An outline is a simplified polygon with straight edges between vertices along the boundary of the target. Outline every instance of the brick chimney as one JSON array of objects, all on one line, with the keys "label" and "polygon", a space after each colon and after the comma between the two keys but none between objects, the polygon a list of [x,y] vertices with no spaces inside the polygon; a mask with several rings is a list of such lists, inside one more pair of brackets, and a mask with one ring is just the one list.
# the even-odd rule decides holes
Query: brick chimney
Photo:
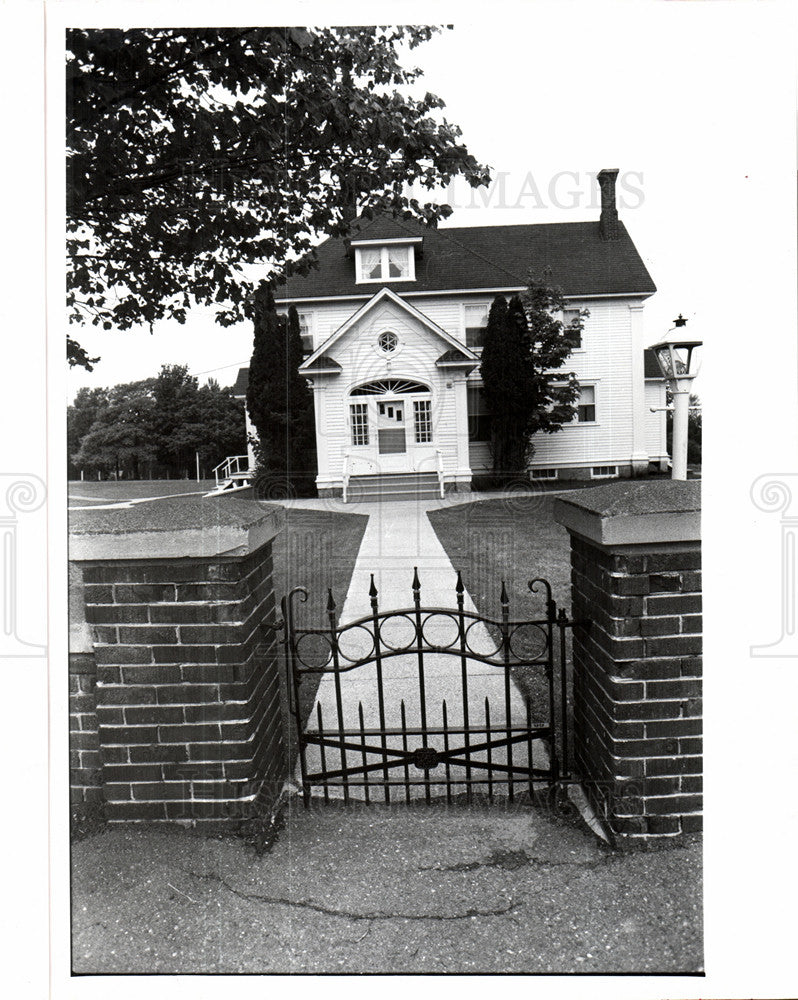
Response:
[{"label": "brick chimney", "polygon": [[357,198],[357,191],[349,178],[340,178],[340,200],[342,216],[345,222],[350,223],[358,216]]},{"label": "brick chimney", "polygon": [[601,199],[601,210],[599,224],[600,236],[602,240],[610,241],[618,238],[619,233],[618,214],[616,204],[616,195],[615,191],[618,169],[602,169],[597,176],[597,180],[600,187]]}]

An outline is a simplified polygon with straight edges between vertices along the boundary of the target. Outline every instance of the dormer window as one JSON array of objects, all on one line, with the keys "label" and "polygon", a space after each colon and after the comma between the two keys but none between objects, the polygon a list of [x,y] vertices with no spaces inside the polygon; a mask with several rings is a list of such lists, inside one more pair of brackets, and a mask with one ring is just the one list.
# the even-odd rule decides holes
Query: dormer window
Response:
[{"label": "dormer window", "polygon": [[409,281],[415,280],[415,254],[413,242],[403,242],[355,246],[357,283],[374,282]]}]

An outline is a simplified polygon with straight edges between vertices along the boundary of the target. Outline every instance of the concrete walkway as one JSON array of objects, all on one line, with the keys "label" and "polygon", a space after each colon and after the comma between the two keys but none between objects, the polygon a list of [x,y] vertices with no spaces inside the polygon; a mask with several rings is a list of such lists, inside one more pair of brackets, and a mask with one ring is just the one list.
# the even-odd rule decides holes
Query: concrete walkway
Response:
[{"label": "concrete walkway", "polygon": [[[369,516],[346,598],[337,615],[343,625],[371,614],[369,591],[373,574],[380,610],[413,609],[413,571],[418,570],[422,608],[456,608],[456,573],[427,516],[427,510],[453,505],[449,499],[345,505],[347,510]],[[444,702],[448,728],[464,727],[467,704],[469,730],[485,726],[487,701],[490,707],[491,728],[526,725],[527,707],[512,682],[506,690],[504,669],[468,659],[463,683],[460,655],[425,654],[423,685],[415,652],[389,657],[383,663],[385,725],[389,728],[400,728],[403,702],[407,727],[420,727],[424,710],[427,729],[443,727]],[[323,674],[307,729],[317,731],[319,707],[325,731],[337,730],[340,722],[347,731],[358,730],[361,710],[365,730],[380,727],[377,668],[373,663],[340,673],[341,719],[334,673]],[[424,637],[430,645],[447,646],[458,640],[457,623],[443,614],[424,616]],[[404,648],[414,640],[413,613],[386,618],[381,634],[385,645]],[[357,626],[342,633],[340,640],[341,663],[369,655],[373,645],[371,632]],[[496,652],[497,644],[479,621],[468,628],[467,641],[470,651],[487,655]],[[525,768],[532,749],[535,767],[547,767],[548,760],[541,742],[517,744],[512,751],[512,763]],[[326,769],[363,765],[362,752],[326,750]],[[307,765],[310,772],[324,769],[319,750],[309,747]],[[430,784],[446,780],[443,765],[429,772]],[[493,763],[508,764],[506,749],[493,749]],[[450,767],[450,777],[454,783],[465,779],[465,768]],[[317,508],[328,501],[292,501],[290,506]],[[476,612],[475,606],[467,591],[464,595],[464,610]],[[389,737],[388,746],[402,748],[402,736]],[[442,735],[429,739],[429,745],[443,750]],[[411,786],[411,796],[427,794],[424,785]],[[409,749],[423,745],[418,735],[409,737]],[[363,797],[363,789],[353,785],[348,789],[352,797]],[[452,734],[449,746],[461,746],[464,737]],[[393,780],[402,781],[403,767],[390,771]],[[472,770],[472,778],[488,778],[484,768]],[[475,732],[470,743],[484,742],[485,733]],[[370,766],[383,758],[374,753],[365,759]],[[423,771],[410,767],[410,777],[423,778]],[[485,751],[473,753],[474,759],[485,761]],[[382,771],[372,774],[373,781],[382,781]],[[455,793],[465,791],[464,785],[455,787]],[[507,786],[495,786],[500,795]],[[443,794],[442,786],[431,793]]]}]

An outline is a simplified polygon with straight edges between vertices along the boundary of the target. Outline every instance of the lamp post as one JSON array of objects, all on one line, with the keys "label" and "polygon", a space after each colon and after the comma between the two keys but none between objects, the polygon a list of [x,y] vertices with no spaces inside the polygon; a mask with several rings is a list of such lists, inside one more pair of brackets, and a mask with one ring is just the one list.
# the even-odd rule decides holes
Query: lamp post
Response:
[{"label": "lamp post", "polygon": [[654,352],[663,376],[668,381],[673,400],[672,461],[672,480],[687,480],[687,450],[689,399],[693,380],[699,371],[702,341],[679,334],[688,321],[680,314],[674,322],[674,326],[663,340],[650,346]]}]

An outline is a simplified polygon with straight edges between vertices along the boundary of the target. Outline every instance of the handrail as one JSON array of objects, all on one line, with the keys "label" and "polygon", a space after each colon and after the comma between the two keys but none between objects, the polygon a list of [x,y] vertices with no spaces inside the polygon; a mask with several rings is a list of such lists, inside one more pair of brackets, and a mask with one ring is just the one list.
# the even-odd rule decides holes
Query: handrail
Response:
[{"label": "handrail", "polygon": [[[215,467],[213,471],[216,484],[218,487],[220,479],[229,479],[234,473],[249,472],[249,462],[248,455],[243,455],[229,456]],[[240,464],[242,460],[246,463],[243,469]]]},{"label": "handrail", "polygon": [[439,484],[440,496],[443,500],[445,494],[443,472],[443,454],[441,449],[437,448],[435,449],[436,455],[437,473]]},{"label": "handrail", "polygon": [[350,463],[351,453],[347,449],[344,453],[343,478],[342,483],[342,499],[343,503],[347,502],[348,487],[351,474],[350,467]]}]

